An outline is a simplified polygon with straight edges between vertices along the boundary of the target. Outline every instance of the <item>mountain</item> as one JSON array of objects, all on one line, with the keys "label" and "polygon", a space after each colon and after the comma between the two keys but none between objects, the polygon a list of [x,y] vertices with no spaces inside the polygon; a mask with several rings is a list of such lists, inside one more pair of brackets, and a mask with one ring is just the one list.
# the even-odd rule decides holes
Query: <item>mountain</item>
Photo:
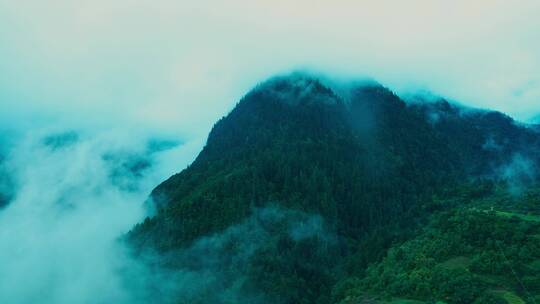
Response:
[{"label": "mountain", "polygon": [[[423,225],[432,221],[432,215],[463,206],[472,200],[492,196],[495,190],[506,186],[511,181],[516,190],[534,185],[540,162],[540,137],[537,131],[501,113],[458,107],[442,99],[436,102],[405,102],[388,89],[376,83],[366,83],[338,90],[318,79],[305,74],[293,74],[267,80],[245,95],[231,112],[215,124],[202,151],[189,167],[165,181],[153,190],[147,203],[156,206],[156,214],[135,227],[126,237],[139,257],[150,251],[162,256],[160,267],[181,270],[198,268],[185,259],[185,252],[200,242],[201,238],[223,235],[227,231],[241,227],[260,212],[272,208],[283,214],[277,221],[258,220],[264,244],[253,247],[249,258],[235,268],[229,279],[212,286],[214,293],[229,294],[234,289],[237,301],[254,304],[262,298],[273,303],[337,303],[344,294],[341,284],[351,278],[370,278],[374,263],[384,263],[389,248],[419,235]],[[300,238],[290,231],[309,230],[312,217],[321,218],[323,230]],[[179,301],[207,303],[230,303],[230,298],[209,298],[207,293]],[[446,300],[452,303],[466,303],[449,295]],[[369,291],[384,294],[381,290],[364,284]],[[232,249],[243,242],[230,240]],[[365,301],[363,297],[351,297],[355,301]],[[290,216],[291,212],[303,216]],[[224,276],[223,269],[216,269]]]}]

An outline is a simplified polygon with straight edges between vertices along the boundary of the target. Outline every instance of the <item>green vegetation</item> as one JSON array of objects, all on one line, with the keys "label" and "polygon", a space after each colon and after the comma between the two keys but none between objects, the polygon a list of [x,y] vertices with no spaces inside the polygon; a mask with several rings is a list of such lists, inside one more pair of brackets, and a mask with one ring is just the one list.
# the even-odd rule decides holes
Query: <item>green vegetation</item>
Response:
[{"label": "green vegetation", "polygon": [[[156,205],[157,213],[135,227],[127,236],[136,256],[151,251],[168,257],[162,266],[174,271],[186,267],[177,253],[188,249],[203,236],[216,236],[252,217],[255,210],[272,206],[322,218],[328,238],[312,237],[298,239],[280,230],[264,229],[265,243],[253,249],[253,254],[239,266],[219,276],[237,278],[215,290],[228,294],[233,290],[250,299],[239,302],[255,303],[261,294],[271,303],[341,303],[497,303],[527,301],[540,294],[538,268],[540,256],[539,241],[540,188],[533,187],[540,156],[540,136],[501,113],[463,110],[443,101],[431,104],[406,104],[398,96],[378,85],[365,85],[351,89],[347,101],[317,80],[300,76],[275,79],[258,87],[243,98],[234,110],[215,125],[202,152],[191,166],[167,180],[154,190],[148,203]],[[200,303],[231,303],[224,300],[201,296]],[[522,192],[516,195],[517,184]],[[512,191],[507,191],[510,180]]]},{"label": "green vegetation", "polygon": [[429,300],[442,300],[449,303],[471,303],[496,290],[506,290],[494,294],[516,302],[519,294],[523,299],[540,294],[539,275],[534,268],[540,256],[540,244],[534,236],[540,231],[540,224],[524,220],[519,217],[513,218],[502,216],[497,211],[486,212],[459,207],[432,216],[430,223],[419,236],[389,250],[387,256],[380,262],[370,266],[365,277],[357,281],[355,287],[363,291],[387,296],[406,297]]}]

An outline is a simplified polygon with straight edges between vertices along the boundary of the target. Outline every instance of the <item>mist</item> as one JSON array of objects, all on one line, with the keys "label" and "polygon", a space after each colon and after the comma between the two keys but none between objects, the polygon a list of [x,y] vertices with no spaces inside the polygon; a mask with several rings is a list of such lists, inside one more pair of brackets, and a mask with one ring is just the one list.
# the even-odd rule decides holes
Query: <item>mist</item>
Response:
[{"label": "mist", "polygon": [[12,185],[12,198],[0,212],[0,268],[2,272],[0,279],[0,303],[125,303],[130,294],[118,274],[118,268],[130,261],[117,240],[143,218],[146,211],[143,203],[152,188],[178,168],[184,167],[191,161],[199,147],[191,148],[192,143],[165,145],[166,149],[156,149],[156,139],[141,137],[136,139],[130,134],[112,131],[105,134],[91,134],[87,132],[48,130],[33,130],[19,133],[8,141],[14,143],[8,150],[2,164]]},{"label": "mist", "polygon": [[[294,257],[291,253],[294,249],[283,249],[280,253],[287,257],[291,264],[306,260],[310,261],[337,250],[337,237],[320,216],[282,208],[270,205],[268,207],[253,209],[250,216],[239,223],[231,226],[223,231],[196,239],[189,247],[162,254],[147,250],[139,253],[136,260],[128,260],[122,272],[122,276],[131,296],[130,303],[249,303],[258,304],[283,303],[279,295],[268,293],[261,288],[268,279],[269,269],[260,269],[268,260],[277,259],[273,254],[271,259],[264,255],[268,251],[275,253],[279,243],[289,242],[298,247],[309,248],[310,254]],[[327,268],[333,263],[329,260]]]},{"label": "mist", "polygon": [[[129,265],[145,278],[148,270],[145,266],[132,261],[118,239],[149,214],[144,202],[153,188],[169,176],[182,170],[195,158],[214,122],[233,108],[236,102],[254,86],[271,76],[301,70],[331,75],[333,83],[342,83],[344,79],[374,79],[402,95],[421,91],[434,93],[470,106],[499,110],[524,121],[540,113],[540,18],[540,1],[475,1],[312,1],[174,1],[170,0],[18,1],[0,0],[0,271],[0,303],[126,303],[134,300],[133,286],[128,286],[119,273]],[[290,233],[300,240],[321,225],[316,218]],[[502,172],[512,178],[516,168],[529,168],[520,158]],[[182,271],[155,275],[206,278],[199,270],[183,275]]]}]

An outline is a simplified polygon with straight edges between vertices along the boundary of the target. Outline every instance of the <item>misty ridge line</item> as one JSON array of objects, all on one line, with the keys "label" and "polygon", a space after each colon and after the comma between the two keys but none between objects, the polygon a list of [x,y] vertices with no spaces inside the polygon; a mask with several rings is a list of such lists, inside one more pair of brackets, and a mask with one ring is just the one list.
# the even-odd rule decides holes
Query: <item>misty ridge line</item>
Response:
[{"label": "misty ridge line", "polygon": [[[423,88],[419,88],[403,92],[370,76],[354,77],[337,76],[319,71],[315,69],[303,68],[281,73],[258,82],[255,86],[241,96],[238,100],[244,99],[247,95],[260,91],[269,90],[273,93],[275,98],[285,103],[300,102],[306,98],[315,98],[312,103],[341,103],[349,107],[354,96],[364,89],[380,90],[384,94],[390,94],[400,99],[410,106],[418,105],[430,110],[429,115],[432,122],[436,123],[440,115],[445,115],[444,110],[460,117],[466,117],[494,113],[500,114],[515,123],[540,132],[540,124],[535,117],[522,120],[506,112],[500,111],[487,107],[477,107],[463,101],[443,96]],[[323,96],[316,96],[315,91]]]}]

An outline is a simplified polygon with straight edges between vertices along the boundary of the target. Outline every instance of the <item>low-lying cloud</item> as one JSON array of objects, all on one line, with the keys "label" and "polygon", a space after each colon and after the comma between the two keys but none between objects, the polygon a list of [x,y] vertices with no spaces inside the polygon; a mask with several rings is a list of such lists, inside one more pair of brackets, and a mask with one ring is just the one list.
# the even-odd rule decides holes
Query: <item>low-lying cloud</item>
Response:
[{"label": "low-lying cloud", "polygon": [[[156,151],[152,140],[147,138],[136,138],[128,134],[117,133],[97,134],[43,131],[19,132],[19,138],[9,140],[14,144],[6,154],[2,164],[12,183],[13,198],[0,212],[0,270],[0,303],[122,303],[130,295],[116,271],[126,262],[123,250],[117,243],[117,239],[145,216],[143,203],[149,192],[157,183],[191,161],[194,155],[191,143],[177,146],[168,145],[166,150]],[[139,161],[145,166],[136,166]]]}]

